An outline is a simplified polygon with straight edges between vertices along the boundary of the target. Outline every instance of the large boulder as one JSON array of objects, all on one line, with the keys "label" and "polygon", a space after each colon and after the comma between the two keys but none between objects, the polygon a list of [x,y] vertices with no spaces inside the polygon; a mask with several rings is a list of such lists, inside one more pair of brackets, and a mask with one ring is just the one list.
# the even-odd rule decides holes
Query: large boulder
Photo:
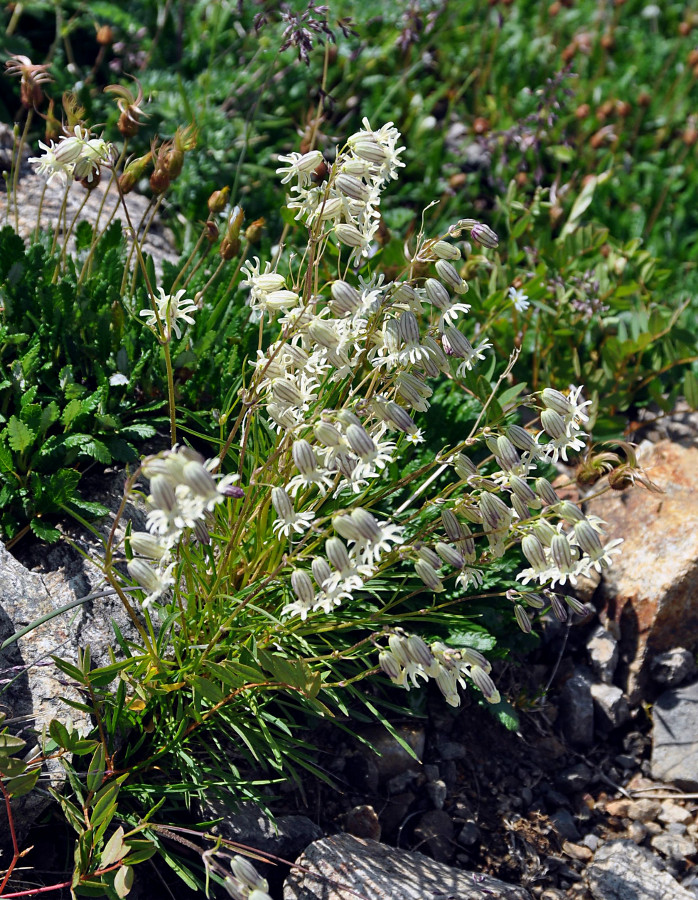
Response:
[{"label": "large boulder", "polygon": [[680,646],[692,650],[698,647],[698,447],[694,441],[683,444],[661,439],[656,445],[642,444],[638,460],[659,492],[651,491],[639,486],[621,493],[610,491],[586,504],[586,513],[596,515],[605,520],[607,539],[623,538],[622,552],[614,557],[613,566],[604,571],[600,592],[607,617],[619,626],[621,657],[620,675],[632,702],[636,702],[646,674],[646,664],[653,654]]},{"label": "large boulder", "polygon": [[357,896],[387,900],[424,900],[428,897],[444,899],[450,897],[466,900],[530,900],[530,894],[524,888],[510,885],[495,878],[454,868],[429,858],[418,852],[399,850],[371,840],[361,839],[344,833],[314,842],[297,861],[298,869],[294,869],[285,882],[283,900],[352,900]]},{"label": "large boulder", "polygon": [[652,712],[653,729],[652,734],[652,777],[662,781],[670,782],[687,791],[693,792],[698,790],[698,682],[690,685],[669,690],[662,694],[653,705]]}]

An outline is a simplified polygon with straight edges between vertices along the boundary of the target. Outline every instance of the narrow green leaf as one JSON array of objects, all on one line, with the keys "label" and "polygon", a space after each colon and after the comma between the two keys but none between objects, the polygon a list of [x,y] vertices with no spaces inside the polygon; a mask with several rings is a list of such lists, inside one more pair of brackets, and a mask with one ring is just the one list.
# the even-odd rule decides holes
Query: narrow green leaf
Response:
[{"label": "narrow green leaf", "polygon": [[105,768],[105,754],[103,745],[99,744],[96,749],[90,762],[86,779],[87,787],[90,792],[95,792],[102,784],[104,778]]}]

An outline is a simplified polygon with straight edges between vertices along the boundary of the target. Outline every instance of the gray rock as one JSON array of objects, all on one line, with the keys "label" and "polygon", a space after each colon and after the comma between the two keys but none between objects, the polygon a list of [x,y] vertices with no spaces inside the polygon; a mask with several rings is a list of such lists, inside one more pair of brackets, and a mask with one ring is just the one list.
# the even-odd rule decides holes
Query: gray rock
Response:
[{"label": "gray rock", "polygon": [[[38,738],[54,718],[71,722],[79,733],[87,733],[93,726],[88,715],[68,706],[62,699],[85,702],[72,682],[57,669],[51,658],[53,654],[75,665],[79,650],[90,647],[93,668],[111,663],[110,653],[115,647],[113,621],[127,640],[138,642],[138,634],[119,598],[113,594],[101,595],[95,589],[104,586],[98,569],[69,547],[61,545],[43,550],[46,559],[53,561],[44,575],[29,570],[0,544],[0,644],[40,619],[50,616],[44,623],[30,630],[0,653],[0,679],[4,680],[2,708],[9,720],[17,719],[19,724],[11,729],[28,743],[27,751],[37,745]],[[21,836],[51,800],[44,789],[48,783],[56,789],[64,782],[65,773],[58,760],[46,762],[41,787],[18,799],[14,809],[16,825]],[[64,607],[92,594],[98,595],[61,613]]]},{"label": "gray rock", "polygon": [[[219,801],[215,800],[206,804],[205,815],[223,818],[211,831],[223,838],[290,861],[295,859],[308,845],[322,836],[322,829],[309,818],[302,815],[285,815],[272,819],[253,803],[246,803],[233,813]],[[261,871],[267,871],[264,864],[255,861],[255,866]]]},{"label": "gray rock", "polygon": [[622,840],[604,844],[596,853],[592,862],[586,870],[586,879],[594,900],[695,900],[694,895],[685,889],[667,872],[662,870],[659,863],[650,852],[637,846],[632,841]]},{"label": "gray rock", "polygon": [[561,809],[556,811],[550,816],[550,820],[558,834],[566,841],[577,842],[581,837],[573,816],[568,810]]},{"label": "gray rock", "polygon": [[425,850],[436,860],[442,862],[449,862],[454,852],[454,826],[451,817],[443,809],[434,809],[423,814],[420,818],[414,833],[415,838],[419,843],[420,850]]},{"label": "gray rock", "polygon": [[293,870],[286,881],[283,894],[284,900],[356,900],[357,895],[375,900],[441,900],[451,897],[465,900],[530,900],[530,894],[523,888],[510,885],[492,877],[456,869],[428,858],[420,853],[394,849],[376,842],[357,839],[347,835],[335,835],[312,844],[297,862],[307,871]]},{"label": "gray rock", "polygon": [[653,679],[656,683],[674,687],[679,685],[695,674],[696,668],[694,657],[686,648],[676,648],[654,655],[650,661],[650,672]]},{"label": "gray rock", "polygon": [[595,629],[587,643],[587,649],[593,670],[597,677],[605,684],[612,683],[619,657],[619,650],[618,643],[611,633],[601,626]]},{"label": "gray rock", "polygon": [[447,786],[441,779],[437,779],[436,781],[430,782],[426,785],[427,794],[434,808],[438,810],[442,810],[448,793]]},{"label": "gray rock", "polygon": [[661,853],[670,860],[683,861],[689,856],[694,856],[696,853],[696,845],[694,841],[683,835],[664,833],[655,836],[651,838],[651,844],[653,848]]},{"label": "gray rock", "polygon": [[[34,232],[37,216],[41,210],[40,228],[52,228],[59,222],[70,222],[77,215],[79,221],[86,221],[103,229],[112,216],[121,222],[128,245],[130,241],[128,222],[115,185],[110,183],[109,173],[105,172],[101,181],[89,194],[85,202],[86,190],[78,183],[72,183],[67,195],[65,219],[59,214],[65,190],[54,185],[46,187],[46,179],[33,171],[32,167],[25,163],[20,167],[20,176],[16,198],[19,218],[19,233],[25,238]],[[161,275],[163,261],[176,263],[179,258],[171,230],[163,225],[159,217],[155,216],[143,246],[143,251],[152,256],[157,274]],[[125,199],[132,222],[137,225],[149,208],[149,198],[133,190]],[[0,220],[4,222],[9,212],[9,221],[14,223],[15,206],[13,201],[8,211],[7,194],[4,190],[0,192]],[[5,123],[0,123],[0,140],[4,140],[11,131]],[[75,255],[74,235],[68,242],[69,254]],[[25,148],[25,161],[30,148]],[[60,229],[59,240],[63,237]]]},{"label": "gray rock", "polygon": [[480,842],[481,838],[481,832],[475,821],[471,820],[465,823],[462,828],[457,837],[457,840],[460,845],[467,847],[471,847]]},{"label": "gray rock", "polygon": [[591,693],[591,679],[586,670],[578,669],[565,683],[560,694],[560,705],[562,725],[567,739],[572,743],[579,746],[590,746],[594,739],[594,705]]},{"label": "gray rock", "polygon": [[590,690],[594,702],[596,714],[596,724],[599,731],[606,732],[623,724],[629,719],[630,713],[629,706],[621,688],[610,684],[593,684]]},{"label": "gray rock", "polygon": [[665,692],[656,701],[652,710],[653,729],[652,736],[653,741],[651,762],[653,779],[671,782],[686,791],[698,791],[698,682],[691,685],[673,689]]}]

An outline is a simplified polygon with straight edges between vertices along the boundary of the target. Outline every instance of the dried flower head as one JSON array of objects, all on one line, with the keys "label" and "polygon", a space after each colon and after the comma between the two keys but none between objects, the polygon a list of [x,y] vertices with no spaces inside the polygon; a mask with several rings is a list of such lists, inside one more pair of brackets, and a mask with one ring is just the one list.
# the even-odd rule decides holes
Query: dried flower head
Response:
[{"label": "dried flower head", "polygon": [[137,88],[136,96],[125,86],[116,84],[106,86],[103,91],[113,94],[117,99],[117,106],[120,111],[120,115],[117,126],[121,134],[125,137],[133,137],[138,131],[141,124],[141,119],[147,117],[142,108],[144,97],[142,87],[138,81],[134,78]]},{"label": "dried flower head", "polygon": [[5,64],[7,75],[20,77],[20,97],[22,105],[27,109],[39,107],[44,97],[41,85],[53,81],[52,77],[48,72],[48,65],[33,64],[27,56],[17,55],[7,60]]}]

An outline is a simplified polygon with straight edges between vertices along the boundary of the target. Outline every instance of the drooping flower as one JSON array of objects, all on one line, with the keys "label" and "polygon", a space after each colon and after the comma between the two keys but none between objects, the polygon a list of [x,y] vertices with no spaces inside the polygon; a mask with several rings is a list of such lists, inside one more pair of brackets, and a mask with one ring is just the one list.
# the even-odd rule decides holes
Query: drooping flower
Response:
[{"label": "drooping flower", "polygon": [[178,340],[183,336],[179,324],[180,320],[193,325],[195,321],[190,314],[199,309],[194,301],[188,298],[183,299],[186,293],[186,289],[181,289],[174,295],[165,294],[162,288],[158,287],[158,296],[153,298],[157,306],[158,312],[157,317],[154,309],[145,309],[140,312],[141,316],[146,318],[145,324],[154,331],[157,331],[157,319],[159,318],[164,330],[164,340],[170,341],[173,331]]}]

